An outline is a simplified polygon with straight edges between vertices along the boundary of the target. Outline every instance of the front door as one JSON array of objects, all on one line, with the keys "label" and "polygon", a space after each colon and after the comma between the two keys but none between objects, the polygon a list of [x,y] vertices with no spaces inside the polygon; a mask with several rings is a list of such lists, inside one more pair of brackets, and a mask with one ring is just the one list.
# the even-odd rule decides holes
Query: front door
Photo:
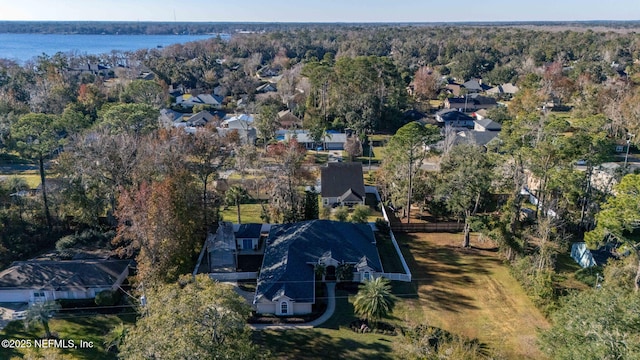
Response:
[{"label": "front door", "polygon": [[325,280],[328,281],[335,281],[336,279],[336,267],[334,266],[328,266],[326,267],[326,271]]}]

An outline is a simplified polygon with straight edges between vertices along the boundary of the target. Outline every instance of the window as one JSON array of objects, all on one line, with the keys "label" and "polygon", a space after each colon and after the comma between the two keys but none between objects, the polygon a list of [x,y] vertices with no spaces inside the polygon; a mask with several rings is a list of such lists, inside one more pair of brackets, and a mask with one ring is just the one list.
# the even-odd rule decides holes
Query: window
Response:
[{"label": "window", "polygon": [[288,314],[288,303],[286,302],[282,302],[281,305],[281,314]]},{"label": "window", "polygon": [[364,274],[363,279],[366,280],[371,280],[370,272],[366,271],[368,272],[364,272]]},{"label": "window", "polygon": [[329,203],[328,199],[326,198],[324,198],[323,201],[324,201],[324,205],[328,205]]},{"label": "window", "polygon": [[37,291],[33,293],[34,302],[42,302],[46,301],[45,294],[43,291]]},{"label": "window", "polygon": [[243,239],[243,249],[248,250],[252,249],[253,247],[253,243],[252,239]]}]

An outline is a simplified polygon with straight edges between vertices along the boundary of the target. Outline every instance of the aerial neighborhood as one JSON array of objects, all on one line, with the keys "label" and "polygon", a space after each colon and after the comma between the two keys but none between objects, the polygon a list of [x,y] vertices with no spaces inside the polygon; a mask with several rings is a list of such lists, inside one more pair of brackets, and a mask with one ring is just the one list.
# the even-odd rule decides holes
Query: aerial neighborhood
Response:
[{"label": "aerial neighborhood", "polygon": [[[195,42],[100,54],[60,52],[22,60],[0,58],[0,337],[12,340],[92,341],[91,349],[53,347],[40,350],[8,347],[0,351],[2,359],[188,359],[195,358],[264,359],[378,358],[383,359],[632,359],[640,357],[640,266],[640,155],[640,38],[637,23],[611,24],[610,32],[586,22],[575,26],[459,25],[423,26],[253,23],[223,24],[143,23],[126,31],[223,34]],[[105,34],[118,24],[96,24]]]}]

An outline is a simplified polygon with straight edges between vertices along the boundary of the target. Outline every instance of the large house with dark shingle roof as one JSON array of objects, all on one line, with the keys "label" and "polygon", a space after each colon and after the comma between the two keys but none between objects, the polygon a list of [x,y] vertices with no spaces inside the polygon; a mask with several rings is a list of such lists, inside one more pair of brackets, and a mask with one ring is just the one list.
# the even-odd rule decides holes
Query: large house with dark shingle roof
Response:
[{"label": "large house with dark shingle roof", "polygon": [[8,268],[0,273],[0,302],[25,302],[30,303],[62,299],[92,299],[100,292],[106,290],[117,290],[129,274],[130,260],[80,260],[58,261],[45,261],[32,260],[15,262]]},{"label": "large house with dark shingle roof", "polygon": [[283,316],[312,313],[312,307],[315,302],[315,288],[316,280],[314,268],[318,265],[325,266],[325,279],[330,280],[336,278],[336,268],[346,264],[353,267],[353,281],[358,282],[375,277],[383,272],[372,229],[368,224],[360,224],[322,220],[314,220],[305,222],[271,226],[266,246],[263,263],[257,282],[254,304],[258,313]]},{"label": "large house with dark shingle roof", "polygon": [[321,168],[321,192],[322,202],[324,206],[332,206],[336,205],[351,206],[360,204],[364,205],[366,197],[363,176],[362,164],[359,162],[343,163],[339,162],[330,162],[326,166]]}]

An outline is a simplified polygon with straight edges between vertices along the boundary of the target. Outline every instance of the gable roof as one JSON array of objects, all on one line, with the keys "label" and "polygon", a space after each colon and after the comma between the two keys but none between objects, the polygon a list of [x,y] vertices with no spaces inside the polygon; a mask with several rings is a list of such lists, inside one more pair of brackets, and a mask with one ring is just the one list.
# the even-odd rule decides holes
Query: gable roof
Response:
[{"label": "gable roof", "polygon": [[281,296],[286,296],[296,302],[314,302],[314,266],[320,258],[329,256],[336,261],[357,264],[361,262],[364,256],[368,259],[367,264],[375,271],[382,271],[382,267],[371,227],[367,224],[360,224],[322,220],[313,220],[304,222],[279,225],[275,225],[271,228],[267,242],[264,258],[257,284],[255,300],[266,299],[270,301]]},{"label": "gable roof", "polygon": [[455,141],[456,144],[463,143],[467,143],[479,146],[485,146],[498,137],[499,132],[495,131],[485,131],[465,130],[467,131],[462,131],[457,134]]},{"label": "gable roof", "polygon": [[84,290],[92,288],[101,288],[113,286],[121,275],[127,270],[131,262],[130,260],[80,260],[58,261],[32,261],[13,262],[10,267],[0,273],[0,290],[19,289],[45,289],[58,291],[73,290]]},{"label": "gable roof", "polygon": [[491,88],[491,87],[481,83],[481,81],[477,79],[471,79],[462,84],[461,86],[468,90],[473,91],[479,91],[477,92],[485,91]]},{"label": "gable roof", "polygon": [[223,98],[217,95],[207,94],[200,94],[196,96],[192,96],[191,94],[184,94],[176,98],[176,103],[186,107],[190,107],[199,104],[218,106],[222,106]]},{"label": "gable roof", "polygon": [[449,103],[451,108],[462,108],[466,105],[467,106],[475,105],[473,106],[492,106],[497,105],[497,101],[493,98],[480,95],[476,93],[477,94],[469,94],[465,96],[457,98],[448,98],[445,100]]},{"label": "gable roof", "polygon": [[498,123],[490,119],[484,118],[486,119],[479,120],[475,120],[475,123],[483,128],[488,131],[500,131],[502,126]]},{"label": "gable roof", "polygon": [[296,116],[289,110],[283,110],[278,113],[278,117],[280,125],[280,127],[284,128],[299,127],[302,123],[300,119]]},{"label": "gable roof", "polygon": [[261,233],[262,225],[263,224],[240,224],[239,228],[238,229],[235,233],[235,237],[238,238],[259,238]]},{"label": "gable roof", "polygon": [[365,195],[360,193],[360,194],[355,191],[351,188],[349,188],[346,192],[339,197],[340,202],[359,202],[363,200]]},{"label": "gable roof", "polygon": [[321,197],[341,197],[349,190],[361,197],[365,196],[365,190],[363,176],[362,163],[358,162],[330,162],[326,166],[321,168]]},{"label": "gable roof", "polygon": [[256,92],[263,92],[261,93],[268,92],[273,92],[277,91],[277,89],[275,85],[270,83],[266,83],[262,85],[261,85],[256,88]]},{"label": "gable roof", "polygon": [[186,120],[187,126],[203,126],[209,122],[210,121],[214,120],[215,117],[211,112],[204,110],[193,115]]},{"label": "gable roof", "polygon": [[472,117],[456,109],[444,109],[436,112],[436,119],[439,121],[470,121],[474,120]]}]

